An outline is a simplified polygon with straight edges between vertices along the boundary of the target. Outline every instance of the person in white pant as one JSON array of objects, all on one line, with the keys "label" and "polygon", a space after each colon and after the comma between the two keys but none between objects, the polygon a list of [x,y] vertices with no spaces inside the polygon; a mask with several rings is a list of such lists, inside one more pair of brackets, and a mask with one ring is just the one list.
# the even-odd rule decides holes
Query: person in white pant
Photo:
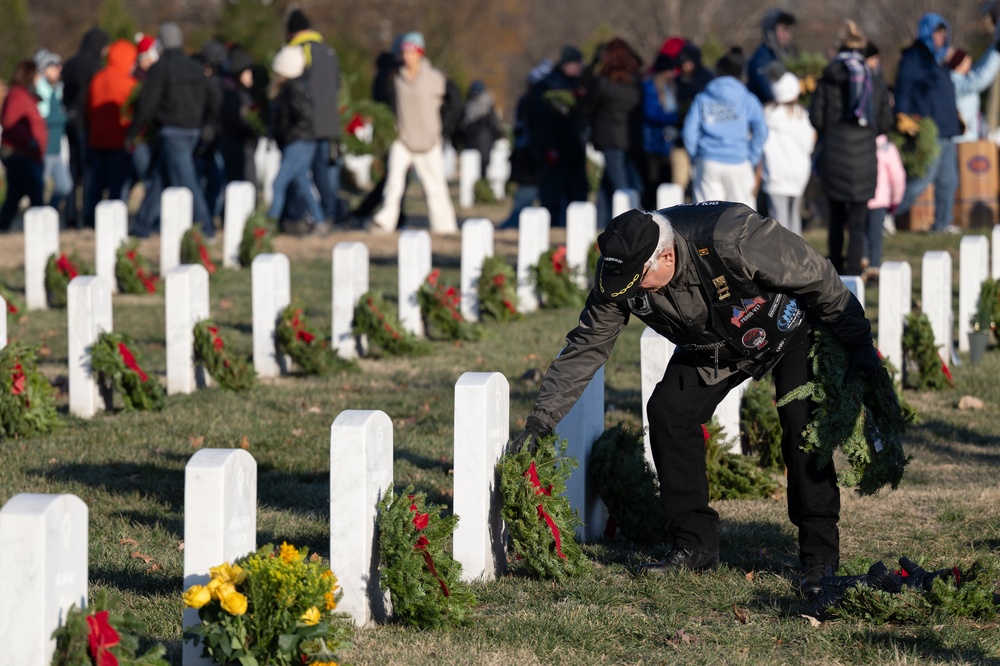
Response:
[{"label": "person in white pant", "polygon": [[458,227],[445,176],[442,143],[441,105],[446,92],[446,79],[424,56],[425,42],[422,33],[410,32],[403,36],[400,45],[404,65],[394,77],[395,108],[398,136],[389,149],[388,171],[381,210],[374,216],[372,230],[390,232],[396,228],[401,200],[405,190],[406,176],[411,164],[416,171],[427,198],[431,231],[435,233],[458,233]]}]

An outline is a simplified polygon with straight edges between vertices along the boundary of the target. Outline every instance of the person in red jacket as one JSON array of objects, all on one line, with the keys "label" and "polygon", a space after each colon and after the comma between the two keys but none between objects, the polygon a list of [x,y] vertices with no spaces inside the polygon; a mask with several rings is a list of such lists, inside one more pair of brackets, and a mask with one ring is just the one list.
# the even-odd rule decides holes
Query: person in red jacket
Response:
[{"label": "person in red jacket", "polygon": [[102,200],[106,190],[110,199],[126,200],[125,188],[131,173],[132,164],[130,155],[125,146],[126,135],[130,122],[123,118],[122,111],[138,81],[132,74],[137,55],[136,45],[127,40],[117,40],[108,49],[107,66],[100,70],[91,80],[86,108],[88,145],[88,165],[91,175],[85,193],[85,216],[88,226],[93,226],[95,209],[98,202]]},{"label": "person in red jacket", "polygon": [[9,230],[22,198],[28,196],[32,206],[43,206],[43,181],[44,161],[47,145],[47,127],[38,109],[39,98],[35,91],[35,82],[38,75],[37,65],[31,60],[25,60],[18,63],[11,81],[11,85],[0,112],[0,125],[3,129],[0,144],[0,159],[5,167],[7,176],[7,195],[0,212],[0,232]]}]

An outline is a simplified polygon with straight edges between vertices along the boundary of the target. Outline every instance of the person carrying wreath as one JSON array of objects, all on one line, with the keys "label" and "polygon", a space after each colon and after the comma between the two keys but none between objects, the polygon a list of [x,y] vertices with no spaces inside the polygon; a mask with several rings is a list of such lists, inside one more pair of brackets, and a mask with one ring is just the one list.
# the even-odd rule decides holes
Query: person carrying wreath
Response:
[{"label": "person carrying wreath", "polygon": [[[841,281],[831,264],[797,235],[740,203],[709,202],[678,206],[657,212],[629,211],[614,218],[597,240],[602,255],[596,267],[595,285],[562,353],[549,367],[524,430],[512,440],[509,450],[537,449],[538,440],[552,433],[609,355],[616,340],[633,315],[678,346],[646,407],[652,451],[673,548],[663,560],[642,567],[645,572],[662,574],[681,569],[700,570],[714,566],[719,560],[719,514],[710,507],[702,426],[727,394],[749,377],[760,379],[771,371],[780,397],[811,379],[811,329],[821,325],[850,350],[845,382],[855,381],[861,373],[872,376],[881,366],[862,306]],[[833,464],[817,467],[817,454],[803,452],[803,429],[812,417],[812,402],[802,398],[779,408],[784,462],[788,470],[788,515],[799,531],[799,553],[803,569],[799,587],[806,597],[822,594],[821,578],[833,574],[839,563],[839,489]]]}]

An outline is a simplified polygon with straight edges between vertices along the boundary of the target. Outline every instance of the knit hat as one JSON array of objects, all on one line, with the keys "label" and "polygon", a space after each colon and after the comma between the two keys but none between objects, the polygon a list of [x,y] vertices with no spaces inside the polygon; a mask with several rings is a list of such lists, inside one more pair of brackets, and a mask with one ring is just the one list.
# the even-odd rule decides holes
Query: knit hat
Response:
[{"label": "knit hat", "polygon": [[33,59],[36,66],[39,72],[44,71],[47,67],[55,65],[61,65],[61,57],[57,54],[46,49],[42,48],[35,53]]},{"label": "knit hat", "polygon": [[777,103],[789,103],[794,102],[798,99],[801,90],[799,80],[797,76],[790,72],[785,72],[777,81],[772,84],[772,93]]},{"label": "knit hat", "polygon": [[641,278],[646,262],[650,259],[659,241],[659,228],[650,214],[636,209],[632,209],[611,220],[605,230],[598,238],[598,245],[601,255],[597,267],[598,289],[605,298],[616,301],[624,300],[634,295],[640,288]]},{"label": "knit hat", "polygon": [[424,53],[426,47],[424,37],[422,33],[413,31],[405,34],[400,41],[400,51],[404,53],[408,51],[416,52],[422,54]]},{"label": "knit hat", "polygon": [[156,39],[154,37],[140,33],[137,40],[137,53],[139,57],[148,56],[150,52],[154,52],[157,45]]},{"label": "knit hat", "polygon": [[311,24],[309,20],[301,10],[295,8],[288,17],[286,33],[293,34],[302,31],[307,30],[311,28]]},{"label": "knit hat", "polygon": [[[967,52],[961,49],[955,49],[952,56],[948,60],[946,64],[949,69],[953,70],[957,69],[968,56]],[[36,64],[38,56],[36,53]],[[41,69],[40,65],[38,69]]]},{"label": "knit hat", "polygon": [[178,49],[183,48],[183,34],[179,25],[171,20],[160,25],[159,32],[159,41],[162,45],[164,49]]},{"label": "knit hat", "polygon": [[272,63],[272,69],[274,73],[287,79],[294,79],[302,76],[305,70],[305,56],[301,46],[283,46],[275,56]]},{"label": "knit hat", "polygon": [[657,57],[653,64],[652,71],[655,73],[659,73],[675,69],[676,65],[674,58],[661,52]]},{"label": "knit hat", "polygon": [[563,65],[569,63],[582,63],[583,59],[583,54],[579,49],[572,45],[566,45],[562,47],[560,58],[558,65]]}]

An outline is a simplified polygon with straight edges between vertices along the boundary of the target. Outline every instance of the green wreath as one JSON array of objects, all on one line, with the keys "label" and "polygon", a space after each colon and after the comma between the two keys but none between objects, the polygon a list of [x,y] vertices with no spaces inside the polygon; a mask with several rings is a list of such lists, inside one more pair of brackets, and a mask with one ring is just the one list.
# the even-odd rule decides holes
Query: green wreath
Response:
[{"label": "green wreath", "polygon": [[276,342],[278,352],[289,356],[301,372],[306,375],[326,376],[343,371],[357,369],[356,363],[340,357],[336,349],[332,347],[326,339],[320,337],[308,327],[308,322],[303,313],[303,308],[294,303],[283,310],[276,332]]},{"label": "green wreath", "polygon": [[427,337],[437,340],[454,340],[475,341],[482,337],[482,328],[478,323],[466,321],[459,310],[461,295],[458,289],[452,286],[445,286],[439,282],[440,270],[434,269],[417,291],[417,298],[424,323]]},{"label": "green wreath", "polygon": [[483,263],[481,274],[477,282],[477,288],[479,303],[480,320],[490,319],[501,321],[520,319],[524,316],[517,310],[516,277],[513,269],[502,257],[496,256],[486,257]]},{"label": "green wreath", "polygon": [[156,293],[158,289],[159,277],[153,273],[147,260],[138,253],[138,241],[133,239],[121,245],[116,251],[116,257],[115,274],[121,293],[132,294],[151,294]]},{"label": "green wreath", "polygon": [[26,308],[23,301],[4,285],[0,283],[0,295],[4,300],[6,304],[6,314],[17,314]]},{"label": "green wreath", "polygon": [[120,664],[127,666],[168,666],[168,662],[163,658],[167,651],[162,644],[157,644],[141,654],[139,637],[148,633],[146,627],[128,611],[118,612],[110,611],[105,590],[99,590],[91,604],[82,609],[73,604],[66,613],[63,623],[53,632],[52,637],[56,641],[51,666],[72,666]]},{"label": "green wreath", "polygon": [[782,430],[774,396],[774,386],[772,381],[767,379],[760,381],[751,381],[742,396],[740,409],[741,429],[741,442],[745,450],[756,455],[758,466],[764,469],[780,471],[784,469],[783,455],[781,449]]},{"label": "green wreath", "polygon": [[706,471],[710,500],[758,499],[772,496],[777,489],[777,484],[766,471],[762,470],[747,456],[731,453],[729,446],[731,439],[724,436],[724,430],[715,417],[708,424],[702,426],[705,439]]},{"label": "green wreath", "polygon": [[0,350],[0,438],[36,437],[53,431],[60,423],[54,404],[56,391],[37,368],[37,348],[21,342],[13,342]]},{"label": "green wreath", "polygon": [[65,308],[67,301],[67,288],[70,281],[79,275],[87,275],[91,273],[90,268],[82,263],[75,252],[69,255],[63,253],[57,256],[53,254],[49,258],[46,265],[44,281],[49,305],[54,308]]},{"label": "green wreath", "polygon": [[933,331],[927,315],[922,312],[912,312],[905,318],[902,344],[904,357],[903,384],[906,388],[921,390],[943,390],[952,386],[952,379],[946,365],[941,358],[935,343]]},{"label": "green wreath", "polygon": [[243,267],[250,267],[253,260],[258,254],[269,253],[273,251],[273,230],[264,213],[256,211],[247,218],[238,252],[239,263]]},{"label": "green wreath", "polygon": [[576,272],[569,264],[566,258],[566,246],[562,245],[543,253],[540,257],[538,264],[530,268],[531,279],[538,291],[542,307],[549,308],[574,307],[582,307],[586,299],[587,293],[579,287],[575,280]]},{"label": "green wreath", "polygon": [[165,392],[163,387],[155,377],[147,375],[141,368],[141,358],[130,346],[135,344],[131,337],[124,333],[114,333],[102,332],[91,347],[91,366],[99,381],[104,387],[121,395],[126,410],[161,410],[165,404]]},{"label": "green wreath", "polygon": [[889,133],[889,138],[896,146],[899,152],[908,178],[920,178],[925,176],[930,166],[940,156],[940,146],[938,141],[939,131],[933,120],[929,117],[923,117],[918,120],[919,129],[915,137],[894,130]]},{"label": "green wreath", "polygon": [[193,330],[195,360],[203,365],[216,384],[224,389],[235,391],[247,390],[256,384],[256,375],[252,362],[245,357],[233,355],[221,337],[218,326],[208,319],[197,323]]},{"label": "green wreath", "polygon": [[392,356],[412,356],[430,353],[430,345],[403,328],[396,313],[380,294],[373,292],[367,292],[359,300],[354,310],[353,333],[357,336],[367,336],[370,345],[379,348],[384,354]]},{"label": "green wreath", "polygon": [[566,441],[550,436],[541,440],[534,457],[525,446],[519,453],[504,455],[498,463],[502,500],[502,517],[508,529],[516,566],[540,578],[561,581],[584,572],[587,568],[587,560],[575,538],[575,529],[583,525],[576,511],[571,508],[565,495],[566,481],[578,465],[576,460],[565,455]]},{"label": "green wreath", "polygon": [[217,270],[217,266],[212,260],[210,256],[201,231],[198,228],[190,227],[181,238],[180,255],[182,264],[199,264],[205,267],[209,274],[214,274]]},{"label": "green wreath", "polygon": [[391,483],[377,504],[377,524],[380,554],[380,586],[390,591],[394,617],[407,624],[424,629],[468,624],[470,610],[477,602],[469,587],[461,578],[461,565],[454,560],[446,546],[451,543],[458,516],[441,517],[444,506],[428,504],[424,493],[415,492],[412,484],[396,497]]}]

